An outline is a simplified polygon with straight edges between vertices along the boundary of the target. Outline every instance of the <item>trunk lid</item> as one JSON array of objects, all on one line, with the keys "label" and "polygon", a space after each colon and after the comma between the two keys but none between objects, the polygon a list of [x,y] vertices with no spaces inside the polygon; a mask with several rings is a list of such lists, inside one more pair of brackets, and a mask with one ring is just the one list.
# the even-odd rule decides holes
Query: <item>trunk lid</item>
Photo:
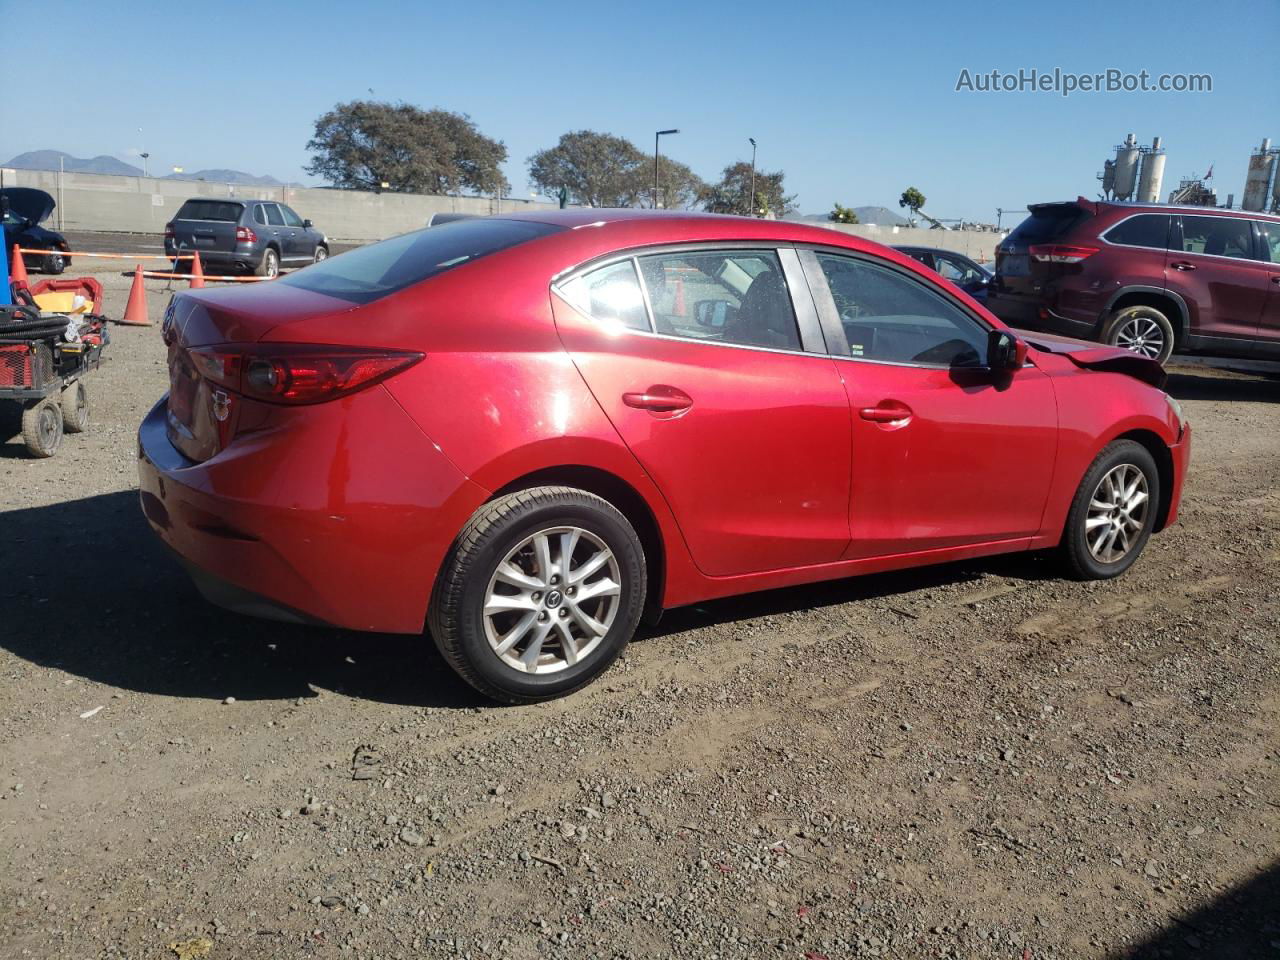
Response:
[{"label": "trunk lid", "polygon": [[161,333],[167,346],[170,381],[167,422],[169,440],[187,458],[201,463],[216,454],[235,436],[246,407],[230,390],[211,379],[212,365],[235,356],[235,350],[219,351],[222,345],[256,343],[277,326],[299,320],[350,312],[354,306],[344,301],[273,282],[265,282],[248,289],[205,290],[175,295],[165,312]]}]

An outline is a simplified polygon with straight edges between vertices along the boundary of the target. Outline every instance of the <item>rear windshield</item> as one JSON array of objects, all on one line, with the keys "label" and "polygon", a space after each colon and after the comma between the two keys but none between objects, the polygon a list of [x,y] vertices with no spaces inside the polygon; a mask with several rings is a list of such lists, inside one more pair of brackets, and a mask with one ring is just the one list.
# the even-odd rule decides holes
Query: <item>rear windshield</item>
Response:
[{"label": "rear windshield", "polygon": [[211,200],[188,200],[181,207],[175,219],[181,219],[226,222],[238,222],[243,210],[243,204],[229,201]]},{"label": "rear windshield", "polygon": [[516,245],[564,229],[544,223],[485,218],[459,221],[402,235],[325,259],[275,281],[361,304],[367,303],[455,267]]},{"label": "rear windshield", "polygon": [[1077,225],[1089,217],[1090,213],[1073,203],[1038,207],[1032,210],[1030,215],[1007,238],[1007,243],[1020,245],[1055,241],[1061,238]]}]

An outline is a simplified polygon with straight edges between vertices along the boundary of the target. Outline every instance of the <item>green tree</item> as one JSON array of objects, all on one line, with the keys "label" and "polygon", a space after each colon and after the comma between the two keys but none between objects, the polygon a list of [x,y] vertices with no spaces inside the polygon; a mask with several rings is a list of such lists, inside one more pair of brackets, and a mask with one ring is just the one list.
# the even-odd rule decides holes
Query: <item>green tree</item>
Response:
[{"label": "green tree", "polygon": [[[659,159],[659,186],[661,206],[666,209],[688,209],[698,204],[707,184],[686,165],[660,154]],[[653,172],[652,157],[647,157],[645,163],[637,171],[633,188],[635,195],[634,205],[653,207]]]},{"label": "green tree", "polygon": [[899,202],[899,206],[910,210],[913,215],[918,213],[924,206],[926,202],[926,198],[916,187],[908,187],[901,195]]},{"label": "green tree", "polygon": [[786,194],[784,186],[784,171],[776,171],[771,173],[757,170],[754,177],[754,191],[755,209],[751,210],[751,194],[752,172],[751,165],[743,160],[726,166],[719,182],[705,187],[700,198],[703,206],[708,212],[747,215],[762,217],[770,215],[780,217],[795,211],[795,196]]},{"label": "green tree", "polygon": [[857,213],[851,208],[842,206],[838,202],[834,204],[832,212],[829,214],[828,219],[833,222],[848,224],[856,224],[860,222]]},{"label": "green tree", "polygon": [[638,169],[644,166],[646,158],[631,142],[614,135],[585,130],[562,134],[556,146],[539,151],[528,159],[530,179],[544,194],[556,195],[562,187],[567,189],[571,202],[598,207],[631,206],[637,199]]},{"label": "green tree", "polygon": [[482,134],[468,116],[439,109],[425,110],[409,104],[359,100],[339,104],[317,119],[307,148],[313,155],[305,170],[341,188],[379,190],[385,181],[390,191],[454,195],[466,191],[489,193],[511,189],[499,166],[508,158],[505,144]]}]

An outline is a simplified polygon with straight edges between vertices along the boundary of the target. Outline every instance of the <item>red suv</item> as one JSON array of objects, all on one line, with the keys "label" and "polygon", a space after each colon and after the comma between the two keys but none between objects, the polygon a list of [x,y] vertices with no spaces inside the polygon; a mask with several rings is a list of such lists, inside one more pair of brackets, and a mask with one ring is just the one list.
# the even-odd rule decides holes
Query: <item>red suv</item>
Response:
[{"label": "red suv", "polygon": [[1126,348],[1164,363],[1174,351],[1237,358],[1280,359],[1280,217],[1234,210],[1102,202],[1080,197],[1075,201],[1031,205],[1030,215],[997,247],[995,275],[985,305],[998,316],[1015,325],[1045,329]]}]

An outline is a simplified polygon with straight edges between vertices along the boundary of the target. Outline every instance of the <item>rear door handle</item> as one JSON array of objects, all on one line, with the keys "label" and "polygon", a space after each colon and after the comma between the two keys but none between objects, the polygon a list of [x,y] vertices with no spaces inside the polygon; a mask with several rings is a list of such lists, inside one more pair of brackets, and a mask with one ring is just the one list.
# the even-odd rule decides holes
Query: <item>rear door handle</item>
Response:
[{"label": "rear door handle", "polygon": [[670,414],[683,412],[691,408],[693,401],[683,390],[666,385],[655,385],[642,392],[627,392],[622,395],[623,403],[630,407],[647,410],[656,414]]},{"label": "rear door handle", "polygon": [[1184,261],[1173,262],[1171,266],[1180,271],[1192,271],[1197,268],[1194,264]]},{"label": "rear door handle", "polygon": [[1272,283],[1280,285],[1280,274],[1271,278]]},{"label": "rear door handle", "polygon": [[894,423],[908,420],[912,415],[912,410],[903,404],[885,401],[874,407],[861,408],[860,415],[862,419],[878,423]]}]

